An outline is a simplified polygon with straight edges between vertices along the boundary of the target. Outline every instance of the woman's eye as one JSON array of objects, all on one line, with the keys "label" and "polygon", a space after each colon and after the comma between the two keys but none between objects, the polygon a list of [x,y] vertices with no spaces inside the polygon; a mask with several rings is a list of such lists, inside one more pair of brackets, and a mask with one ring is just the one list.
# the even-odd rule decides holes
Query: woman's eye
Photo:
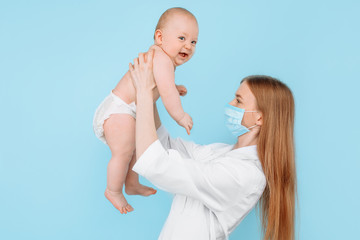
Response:
[{"label": "woman's eye", "polygon": [[183,37],[179,37],[180,40],[185,40],[185,38]]},{"label": "woman's eye", "polygon": [[236,99],[237,103],[241,103],[239,99]]}]

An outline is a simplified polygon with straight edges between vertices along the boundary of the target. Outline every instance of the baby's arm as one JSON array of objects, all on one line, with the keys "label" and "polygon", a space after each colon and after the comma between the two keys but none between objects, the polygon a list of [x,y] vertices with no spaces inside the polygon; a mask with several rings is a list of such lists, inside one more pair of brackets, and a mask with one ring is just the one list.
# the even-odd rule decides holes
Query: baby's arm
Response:
[{"label": "baby's arm", "polygon": [[179,93],[176,87],[175,82],[174,66],[172,62],[168,56],[160,50],[155,50],[155,54],[153,60],[153,71],[156,84],[164,105],[166,109],[170,115],[177,123],[185,128],[189,134],[192,127],[192,120],[190,116],[186,113],[184,111],[182,107]]}]

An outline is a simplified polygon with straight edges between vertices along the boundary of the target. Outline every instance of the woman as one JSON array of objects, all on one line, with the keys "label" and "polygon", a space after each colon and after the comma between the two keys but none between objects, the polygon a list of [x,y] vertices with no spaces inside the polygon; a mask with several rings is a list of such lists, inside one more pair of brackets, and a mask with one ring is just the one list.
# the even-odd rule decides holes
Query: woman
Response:
[{"label": "woman", "polygon": [[149,52],[147,57],[142,53],[134,62],[134,66],[130,65],[130,72],[137,91],[136,146],[137,161],[133,169],[161,189],[175,194],[170,212],[159,238],[167,240],[178,239],[184,240],[195,239],[225,239],[260,200],[264,239],[282,240],[294,239],[294,226],[296,181],[294,155],[293,133],[294,117],[294,103],[291,91],[284,84],[277,80],[266,76],[251,76],[244,79],[230,104],[226,109],[227,121],[230,130],[239,137],[236,145],[212,144],[203,146],[177,138],[173,140],[161,124],[156,108],[153,104],[152,91],[155,87],[152,72],[152,61],[153,53]]}]

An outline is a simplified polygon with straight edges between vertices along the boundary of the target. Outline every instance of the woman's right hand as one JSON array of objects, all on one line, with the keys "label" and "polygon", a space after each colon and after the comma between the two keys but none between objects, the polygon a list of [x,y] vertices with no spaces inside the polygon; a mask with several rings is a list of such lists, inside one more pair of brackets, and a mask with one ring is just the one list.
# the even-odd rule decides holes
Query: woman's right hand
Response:
[{"label": "woman's right hand", "polygon": [[138,58],[134,58],[134,64],[133,66],[130,62],[129,65],[129,70],[132,81],[137,93],[137,95],[140,93],[144,92],[151,91],[156,87],[156,85],[153,74],[153,60],[154,50],[151,50],[145,54],[144,53],[140,53]]}]

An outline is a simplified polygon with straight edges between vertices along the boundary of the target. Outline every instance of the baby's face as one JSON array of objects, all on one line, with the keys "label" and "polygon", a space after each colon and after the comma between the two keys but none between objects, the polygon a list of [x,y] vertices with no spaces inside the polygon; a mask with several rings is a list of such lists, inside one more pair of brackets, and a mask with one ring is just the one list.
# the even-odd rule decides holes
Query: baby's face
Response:
[{"label": "baby's face", "polygon": [[167,23],[165,27],[162,31],[162,40],[160,44],[159,44],[162,48],[172,60],[175,66],[181,65],[188,61],[193,55],[195,51],[196,45],[198,38],[198,25],[195,19],[189,16],[183,15],[175,16]]}]

